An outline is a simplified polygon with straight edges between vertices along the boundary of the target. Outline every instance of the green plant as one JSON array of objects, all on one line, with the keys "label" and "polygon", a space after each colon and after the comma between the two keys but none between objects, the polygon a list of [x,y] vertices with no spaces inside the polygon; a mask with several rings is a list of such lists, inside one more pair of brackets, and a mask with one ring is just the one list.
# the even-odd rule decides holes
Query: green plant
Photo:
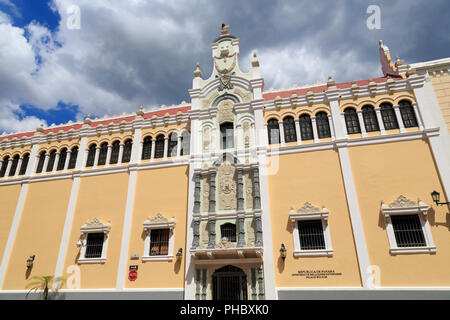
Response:
[{"label": "green plant", "polygon": [[30,278],[28,283],[26,287],[29,290],[26,296],[28,296],[32,291],[37,292],[38,290],[42,290],[43,299],[48,300],[49,298],[50,288],[55,284],[53,291],[54,296],[58,293],[59,288],[65,281],[64,277],[44,276],[35,276]]}]

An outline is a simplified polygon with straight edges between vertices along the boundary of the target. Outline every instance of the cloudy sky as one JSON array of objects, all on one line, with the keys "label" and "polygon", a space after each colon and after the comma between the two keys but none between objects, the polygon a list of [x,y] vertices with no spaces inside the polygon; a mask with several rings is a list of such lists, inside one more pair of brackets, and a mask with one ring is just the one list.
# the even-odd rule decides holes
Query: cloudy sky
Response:
[{"label": "cloudy sky", "polygon": [[[266,89],[288,87],[326,81],[329,74],[338,82],[359,80],[381,76],[378,52],[378,40],[382,39],[389,47],[393,57],[398,56],[407,63],[450,57],[450,6],[448,0],[419,1],[314,1],[284,0],[224,1],[206,0],[202,1],[86,0],[0,0],[0,132],[12,132],[34,130],[42,123],[49,125],[81,120],[89,113],[94,117],[110,116],[136,111],[141,103],[147,109],[189,101],[188,90],[191,86],[195,63],[199,60],[204,77],[209,76],[213,68],[210,44],[220,33],[220,24],[230,24],[230,32],[241,39],[240,66],[243,71],[249,71],[252,52],[257,51]],[[368,5],[377,5],[380,9],[380,29],[369,29],[366,22],[373,12],[367,13]]]}]

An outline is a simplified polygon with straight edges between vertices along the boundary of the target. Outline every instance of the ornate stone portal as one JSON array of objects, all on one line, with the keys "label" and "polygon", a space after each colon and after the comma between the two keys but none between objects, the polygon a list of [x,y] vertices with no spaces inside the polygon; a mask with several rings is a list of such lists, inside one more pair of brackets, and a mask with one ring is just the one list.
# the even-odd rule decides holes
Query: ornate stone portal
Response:
[{"label": "ornate stone portal", "polygon": [[236,179],[235,175],[236,171],[236,167],[226,160],[219,166],[218,171],[218,181],[219,191],[218,195],[219,203],[219,210],[234,210],[237,208],[236,183]]}]

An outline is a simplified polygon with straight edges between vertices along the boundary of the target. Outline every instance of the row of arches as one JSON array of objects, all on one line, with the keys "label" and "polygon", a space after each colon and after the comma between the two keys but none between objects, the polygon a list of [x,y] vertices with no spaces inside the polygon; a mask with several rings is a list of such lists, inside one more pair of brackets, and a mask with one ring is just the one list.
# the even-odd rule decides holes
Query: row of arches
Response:
[{"label": "row of arches", "polygon": [[17,154],[13,157],[7,156],[0,160],[1,164],[0,173],[0,177],[11,176],[20,175],[24,175],[26,172],[30,156],[30,153],[26,153],[21,156]]},{"label": "row of arches", "polygon": [[[325,111],[320,111],[315,116],[314,120],[317,131],[318,138],[326,138],[331,137],[331,132],[328,115]],[[301,140],[310,140],[314,139],[314,134],[313,121],[309,114],[301,114],[298,120],[300,133],[301,137]],[[284,142],[293,142],[297,141],[296,121],[293,116],[285,116],[281,123],[282,127]],[[280,124],[276,118],[270,118],[267,123],[269,144],[278,144],[281,142],[280,129]]]},{"label": "row of arches", "polygon": [[[401,120],[404,128],[417,127],[418,123],[414,109],[410,102],[406,100],[399,101],[399,108],[401,119],[397,118],[394,108],[391,103],[386,102],[381,104],[379,110],[381,117],[381,123],[384,130],[398,129]],[[361,109],[362,118],[365,131],[368,132],[380,131],[380,125],[375,107],[371,105],[364,105]],[[361,133],[361,124],[356,109],[352,107],[347,107],[344,111],[344,116],[348,135],[349,134]]]},{"label": "row of arches", "polygon": [[59,152],[55,149],[48,152],[44,149],[39,155],[38,166],[37,164],[36,173],[42,173],[44,169],[45,172],[60,171],[75,168],[76,162],[78,155],[79,146],[75,146],[70,149],[66,148],[61,149]]}]

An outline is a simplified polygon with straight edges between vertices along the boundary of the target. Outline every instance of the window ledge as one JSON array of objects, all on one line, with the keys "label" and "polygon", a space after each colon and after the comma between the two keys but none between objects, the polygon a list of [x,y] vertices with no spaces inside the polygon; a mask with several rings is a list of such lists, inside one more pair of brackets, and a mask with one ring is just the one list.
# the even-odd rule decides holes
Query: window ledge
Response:
[{"label": "window ledge", "polygon": [[321,249],[319,250],[300,250],[294,251],[294,257],[307,256],[332,256],[333,254],[333,250],[331,249]]},{"label": "window ledge", "polygon": [[173,255],[162,255],[160,256],[144,256],[142,257],[142,261],[169,261],[173,260]]},{"label": "window ledge", "polygon": [[81,258],[77,260],[77,263],[80,264],[97,263],[104,263],[106,262],[106,258]]},{"label": "window ledge", "polygon": [[435,253],[436,251],[436,247],[432,246],[426,246],[422,247],[413,247],[395,248],[391,248],[390,251],[391,254],[402,254],[421,253]]}]

